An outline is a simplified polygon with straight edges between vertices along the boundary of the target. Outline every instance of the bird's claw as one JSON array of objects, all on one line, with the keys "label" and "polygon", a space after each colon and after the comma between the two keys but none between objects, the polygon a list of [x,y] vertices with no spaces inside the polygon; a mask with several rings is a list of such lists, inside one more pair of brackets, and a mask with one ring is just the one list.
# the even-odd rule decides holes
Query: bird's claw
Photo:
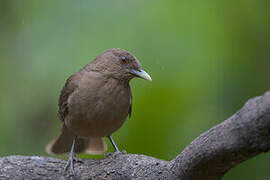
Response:
[{"label": "bird's claw", "polygon": [[71,172],[71,175],[75,177],[75,173],[73,163],[73,158],[69,158],[66,165],[64,169],[64,171],[67,171],[69,167],[69,172]]},{"label": "bird's claw", "polygon": [[79,158],[75,158],[74,156],[73,161],[75,161],[77,163],[82,163],[83,164],[84,163],[82,159]]},{"label": "bird's claw", "polygon": [[107,157],[111,156],[116,157],[117,155],[121,155],[122,154],[123,155],[128,153],[124,150],[122,151],[116,151],[112,153],[111,152],[105,153],[106,158]]},{"label": "bird's claw", "polygon": [[127,154],[127,151],[125,150],[123,150],[119,153],[123,154]]}]

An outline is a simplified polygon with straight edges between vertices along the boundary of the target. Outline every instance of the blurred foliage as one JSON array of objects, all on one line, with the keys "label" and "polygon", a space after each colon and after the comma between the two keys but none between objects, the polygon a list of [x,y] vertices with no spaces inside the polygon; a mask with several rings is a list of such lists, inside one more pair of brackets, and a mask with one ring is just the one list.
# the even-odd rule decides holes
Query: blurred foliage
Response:
[{"label": "blurred foliage", "polygon": [[[141,153],[168,160],[173,158],[188,144],[201,133],[224,120],[234,113],[251,97],[259,95],[270,89],[269,77],[270,57],[269,53],[270,41],[269,1],[258,0],[222,1],[208,0],[204,1],[154,0],[145,1],[117,0],[112,1],[98,0],[89,1],[83,0],[78,1],[66,0],[57,1],[15,0],[0,0],[0,105],[0,152],[2,156],[15,154],[32,155],[45,155],[44,146],[60,131],[61,122],[56,118],[58,96],[68,76],[75,72],[107,48],[121,47],[128,50],[137,56],[146,71],[151,74],[153,82],[149,83],[140,79],[132,80],[131,85],[133,89],[134,102],[133,116],[113,136],[119,147],[130,153]],[[270,175],[269,166],[270,154],[263,154],[255,158],[243,163],[229,172],[224,179],[269,179]]]}]

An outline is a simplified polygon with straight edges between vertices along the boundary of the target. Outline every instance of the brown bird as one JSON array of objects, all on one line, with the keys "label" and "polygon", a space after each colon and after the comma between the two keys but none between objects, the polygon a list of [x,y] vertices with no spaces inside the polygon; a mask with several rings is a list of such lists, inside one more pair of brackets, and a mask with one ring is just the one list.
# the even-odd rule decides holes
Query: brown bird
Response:
[{"label": "brown bird", "polygon": [[85,152],[91,154],[102,153],[107,150],[103,137],[108,137],[116,151],[119,152],[119,150],[111,137],[112,133],[121,127],[128,115],[131,116],[132,106],[132,96],[129,81],[135,77],[139,77],[151,81],[151,77],[146,72],[142,70],[140,63],[132,54],[125,50],[121,49],[109,49],[104,52],[87,65],[72,75],[68,78],[59,98],[59,104],[58,117],[63,122],[62,129],[59,135],[48,144],[46,148],[47,152],[53,154],[59,154],[66,153],[70,151],[70,155],[65,170],[69,167],[74,175],[73,164],[73,160],[74,152],[79,153]]}]

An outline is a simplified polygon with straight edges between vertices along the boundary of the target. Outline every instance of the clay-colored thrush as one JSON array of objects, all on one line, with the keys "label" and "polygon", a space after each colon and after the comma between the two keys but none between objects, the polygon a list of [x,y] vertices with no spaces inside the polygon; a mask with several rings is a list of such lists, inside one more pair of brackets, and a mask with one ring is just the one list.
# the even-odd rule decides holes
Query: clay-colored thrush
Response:
[{"label": "clay-colored thrush", "polygon": [[132,54],[125,50],[121,49],[109,49],[97,57],[90,63],[68,78],[59,98],[59,108],[58,113],[59,119],[63,121],[62,129],[59,135],[48,144],[46,149],[48,153],[59,154],[65,153],[70,151],[69,159],[66,168],[69,166],[74,175],[73,164],[74,151],[78,153],[86,152],[92,154],[106,152],[106,146],[103,137],[108,137],[116,151],[119,151],[117,147],[112,139],[111,134],[121,127],[128,115],[131,116],[132,106],[132,96],[129,81],[135,77],[139,77],[151,81],[151,77],[146,72],[142,70],[140,63]]}]

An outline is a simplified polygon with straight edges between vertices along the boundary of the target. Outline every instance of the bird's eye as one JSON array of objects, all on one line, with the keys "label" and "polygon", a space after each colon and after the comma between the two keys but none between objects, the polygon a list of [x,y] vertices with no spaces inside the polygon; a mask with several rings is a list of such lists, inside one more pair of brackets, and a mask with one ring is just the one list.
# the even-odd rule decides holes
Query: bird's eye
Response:
[{"label": "bird's eye", "polygon": [[127,59],[125,56],[122,56],[121,59],[122,63],[126,63]]}]

